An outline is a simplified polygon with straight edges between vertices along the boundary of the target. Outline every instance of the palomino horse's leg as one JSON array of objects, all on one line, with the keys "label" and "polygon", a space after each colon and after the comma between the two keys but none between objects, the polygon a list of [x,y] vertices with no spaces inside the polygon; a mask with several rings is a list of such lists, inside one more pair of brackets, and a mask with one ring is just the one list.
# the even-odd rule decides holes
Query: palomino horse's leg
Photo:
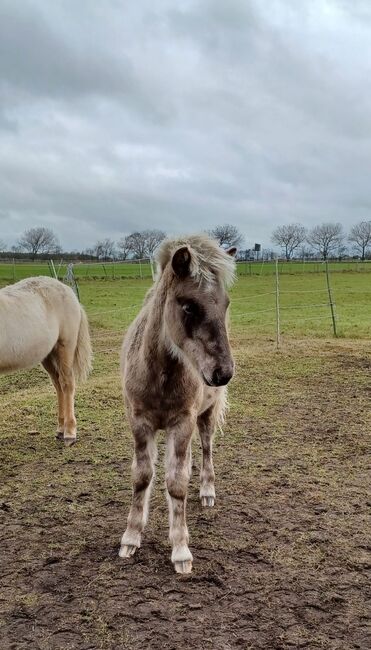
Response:
[{"label": "palomino horse's leg", "polygon": [[190,476],[191,438],[194,424],[189,420],[182,425],[168,430],[166,457],[166,480],[167,496],[169,507],[169,535],[172,546],[172,554],[171,558],[176,572],[181,573],[190,573],[192,569],[192,555],[188,547],[188,531],[186,521],[186,505],[188,485]]},{"label": "palomino horse's leg", "polygon": [[141,545],[141,536],[148,518],[149,500],[153,481],[157,450],[156,451],[155,434],[152,426],[147,423],[134,423],[132,427],[133,431],[135,448],[132,467],[133,485],[132,502],[127,522],[127,527],[121,539],[121,547],[119,553],[120,557],[125,558],[129,557],[134,554],[136,550]]},{"label": "palomino horse's leg", "polygon": [[59,372],[59,380],[63,392],[64,408],[64,442],[66,446],[72,446],[76,441],[76,421],[74,412],[75,380],[73,368],[74,355],[75,351],[75,345],[72,345],[68,342],[59,342],[55,351]]},{"label": "palomino horse's leg", "polygon": [[56,367],[55,363],[53,361],[53,353],[50,353],[42,362],[43,366],[48,373],[56,390],[58,402],[58,422],[57,433],[56,437],[59,439],[63,439],[64,433],[64,398],[62,389],[60,383],[59,378],[59,374]]},{"label": "palomino horse's leg", "polygon": [[214,483],[215,479],[215,475],[213,466],[212,451],[212,441],[215,429],[215,425],[214,404],[204,413],[197,418],[197,423],[202,446],[202,463],[200,477],[200,497],[202,506],[214,506],[215,500],[215,487]]}]

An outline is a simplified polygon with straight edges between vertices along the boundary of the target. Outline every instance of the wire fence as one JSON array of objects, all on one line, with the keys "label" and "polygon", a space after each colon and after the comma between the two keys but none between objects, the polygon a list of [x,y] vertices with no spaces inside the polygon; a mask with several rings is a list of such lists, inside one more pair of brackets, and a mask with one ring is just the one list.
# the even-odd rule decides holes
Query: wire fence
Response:
[{"label": "wire fence", "polygon": [[[317,288],[308,289],[304,286],[294,287],[289,284],[293,282],[303,284],[301,279],[284,282],[277,262],[275,280],[270,291],[253,290],[263,288],[261,281],[251,283],[245,282],[241,285],[249,291],[243,295],[231,296],[231,315],[232,325],[235,332],[259,332],[259,336],[266,336],[271,341],[274,334],[277,348],[281,345],[282,336],[304,331],[315,336],[339,336],[339,316],[337,312],[336,297],[332,287],[329,266],[324,268],[322,276],[316,280]],[[98,354],[106,354],[117,350],[125,330],[139,311],[142,305],[136,292],[136,301],[113,308],[88,311],[89,320],[99,329],[94,331],[93,340],[97,347]],[[357,309],[357,289],[348,288],[346,283],[338,279],[338,284],[344,284],[341,293],[341,308],[351,311]],[[107,341],[107,334],[100,332],[99,328],[104,327],[110,321],[110,335],[114,341]],[[371,288],[361,292],[371,296]],[[347,295],[354,295],[354,300],[346,300]],[[369,301],[366,295],[365,302]],[[122,329],[116,329],[116,325]]]},{"label": "wire fence", "polygon": [[[14,282],[30,276],[49,275],[63,279],[68,271],[68,266],[73,264],[74,275],[77,280],[87,280],[104,279],[108,280],[135,279],[152,279],[154,274],[154,267],[152,261],[147,259],[112,261],[100,261],[90,262],[58,260],[36,261],[26,261],[15,259],[0,259],[0,280]],[[310,273],[316,274],[323,273],[326,263],[322,261],[311,260],[297,261],[284,261],[278,260],[279,275],[300,275]],[[237,273],[241,276],[259,276],[276,275],[276,261],[237,261]],[[328,266],[331,273],[371,273],[371,260],[329,260]]]},{"label": "wire fence", "polygon": [[[325,333],[338,336],[339,316],[336,303],[337,296],[331,285],[331,277],[338,272],[347,270],[338,263],[329,262],[320,264],[321,276],[309,280],[296,273],[286,273],[287,266],[278,260],[274,263],[274,276],[250,281],[248,277],[241,285],[245,288],[243,294],[232,295],[231,319],[235,328],[257,327],[266,335],[275,334],[276,346],[280,346],[282,334],[297,331],[300,325],[308,323],[312,329],[318,333],[317,321]],[[148,282],[140,284],[137,280],[154,278],[153,268],[147,260],[124,264],[135,270],[130,277],[136,282],[129,284],[125,283],[124,304],[101,309],[87,308],[87,313],[93,328],[93,341],[98,344],[107,341],[107,335],[98,331],[107,327],[110,331],[110,336],[121,336],[140,309],[142,304],[138,299],[138,287],[143,286],[143,296],[149,285]],[[42,267],[43,271],[70,284],[79,297],[79,285],[86,287],[93,286],[83,284],[84,279],[91,273],[91,278],[104,279],[97,271],[98,265],[84,264],[78,265],[70,263],[68,266],[50,261]],[[365,275],[357,280],[354,274],[350,276],[336,274],[337,286],[342,285],[341,294],[341,309],[349,314],[352,310],[357,310],[357,295],[364,298],[363,308],[371,293],[371,285]],[[116,263],[105,264],[104,278],[119,279],[119,265],[115,268]],[[27,274],[32,276],[37,267],[29,264],[24,265],[18,262],[15,269],[33,270]],[[361,263],[353,262],[352,268],[355,272]],[[371,268],[370,261],[362,263],[367,270]],[[133,288],[133,301],[127,298]],[[294,278],[283,280],[286,275],[294,275]],[[322,325],[326,320],[329,326],[324,330]],[[353,277],[353,287],[350,287],[350,280],[346,278]],[[0,278],[4,266],[0,261]],[[111,328],[116,325],[122,328],[116,331]],[[244,275],[239,264],[239,275]],[[317,287],[306,288],[314,283]],[[121,265],[121,272],[126,270]]]},{"label": "wire fence", "polygon": [[111,262],[87,262],[75,261],[75,262],[60,260],[35,261],[5,260],[0,260],[0,280],[6,280],[15,282],[31,276],[48,275],[63,280],[72,264],[75,279],[79,281],[86,279],[91,280],[104,279],[108,280],[137,279],[153,279],[154,271],[153,261],[147,259],[130,260]]}]

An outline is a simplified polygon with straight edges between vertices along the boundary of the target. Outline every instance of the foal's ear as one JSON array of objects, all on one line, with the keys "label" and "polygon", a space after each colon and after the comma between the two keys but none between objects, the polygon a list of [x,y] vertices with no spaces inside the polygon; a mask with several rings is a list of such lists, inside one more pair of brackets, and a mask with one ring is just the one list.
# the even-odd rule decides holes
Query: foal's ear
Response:
[{"label": "foal's ear", "polygon": [[237,248],[235,247],[231,247],[226,250],[226,252],[227,254],[233,257],[235,257],[237,252]]},{"label": "foal's ear", "polygon": [[189,270],[191,259],[191,254],[187,246],[184,246],[176,250],[172,258],[172,267],[176,275],[180,278],[185,278],[189,274]]}]

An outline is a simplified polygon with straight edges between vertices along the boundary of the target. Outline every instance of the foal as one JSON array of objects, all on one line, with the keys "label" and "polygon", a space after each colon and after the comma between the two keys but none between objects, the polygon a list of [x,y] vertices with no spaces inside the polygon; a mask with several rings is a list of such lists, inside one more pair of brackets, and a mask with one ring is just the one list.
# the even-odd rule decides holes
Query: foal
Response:
[{"label": "foal", "polygon": [[227,334],[226,315],[229,302],[225,289],[234,279],[236,248],[225,251],[212,239],[204,234],[177,240],[165,240],[157,251],[158,276],[154,286],[148,293],[140,313],[129,329],[124,341],[122,352],[122,374],[124,394],[128,416],[134,438],[133,483],[133,497],[126,530],[121,541],[120,557],[130,557],[140,545],[142,533],[147,519],[150,491],[153,480],[156,455],[155,432],[163,428],[167,435],[166,466],[166,489],[169,506],[170,538],[172,545],[172,560],[176,572],[189,573],[192,568],[192,556],[188,546],[188,532],[186,522],[186,499],[191,467],[191,436],[197,426],[201,439],[203,455],[202,459],[200,497],[202,506],[213,506],[215,497],[212,440],[216,426],[222,422],[226,401],[226,386],[235,371]]},{"label": "foal", "polygon": [[57,392],[58,404],[58,419],[57,438],[63,439],[66,446],[72,445],[76,440],[76,423],[74,407],[75,379],[85,378],[91,369],[91,345],[87,317],[71,288],[54,279],[45,276],[23,280],[0,290],[0,374],[37,365],[41,363],[49,374]]}]

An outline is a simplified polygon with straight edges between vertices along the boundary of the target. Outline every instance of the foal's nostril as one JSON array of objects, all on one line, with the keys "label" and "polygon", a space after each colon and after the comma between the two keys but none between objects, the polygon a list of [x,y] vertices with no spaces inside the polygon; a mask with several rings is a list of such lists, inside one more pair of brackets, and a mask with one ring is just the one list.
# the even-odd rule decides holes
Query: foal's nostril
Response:
[{"label": "foal's nostril", "polygon": [[225,371],[221,368],[219,367],[214,370],[212,377],[212,382],[214,386],[221,386],[225,385],[229,382],[232,377],[233,373],[231,370]]}]

